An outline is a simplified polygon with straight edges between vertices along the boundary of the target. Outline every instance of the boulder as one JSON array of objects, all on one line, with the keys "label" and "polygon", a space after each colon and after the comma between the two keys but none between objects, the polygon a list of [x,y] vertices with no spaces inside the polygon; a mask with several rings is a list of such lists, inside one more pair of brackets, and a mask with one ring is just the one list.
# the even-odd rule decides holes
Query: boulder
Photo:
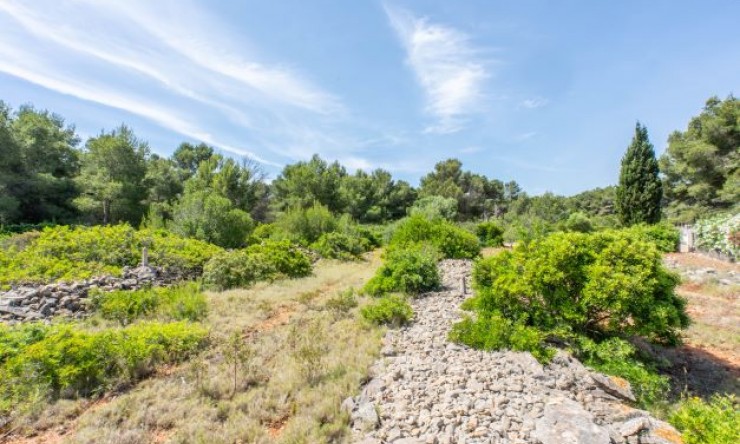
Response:
[{"label": "boulder", "polygon": [[540,440],[543,444],[610,444],[609,430],[596,424],[592,414],[585,410],[578,402],[565,398],[556,398],[548,403],[545,407],[543,416],[537,421],[533,436]]},{"label": "boulder", "polygon": [[591,376],[596,385],[600,387],[605,392],[615,397],[634,402],[637,400],[631,390],[631,386],[629,382],[621,378],[612,376],[608,376],[598,373],[591,374]]}]

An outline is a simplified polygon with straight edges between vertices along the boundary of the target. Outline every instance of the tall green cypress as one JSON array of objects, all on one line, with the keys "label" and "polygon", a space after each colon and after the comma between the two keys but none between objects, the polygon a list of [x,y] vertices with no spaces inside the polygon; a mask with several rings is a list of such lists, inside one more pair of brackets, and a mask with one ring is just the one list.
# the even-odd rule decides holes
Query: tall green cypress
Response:
[{"label": "tall green cypress", "polygon": [[646,127],[637,122],[635,134],[621,162],[621,167],[619,183],[616,192],[616,208],[622,224],[626,226],[642,223],[654,224],[660,221],[661,215],[662,184],[659,175],[659,168],[653,146],[649,141]]}]

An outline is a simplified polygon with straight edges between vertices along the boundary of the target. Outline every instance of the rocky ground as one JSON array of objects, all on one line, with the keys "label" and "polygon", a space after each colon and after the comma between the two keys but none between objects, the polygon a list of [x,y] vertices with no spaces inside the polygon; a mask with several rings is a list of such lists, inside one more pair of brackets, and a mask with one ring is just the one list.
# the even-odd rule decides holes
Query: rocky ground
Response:
[{"label": "rocky ground", "polygon": [[630,407],[631,391],[627,382],[591,372],[565,353],[561,353],[548,366],[541,366],[529,353],[507,352],[482,352],[447,342],[447,334],[451,326],[460,317],[459,304],[471,294],[463,294],[463,288],[469,288],[470,261],[448,260],[440,264],[444,286],[442,291],[430,293],[414,301],[415,319],[411,325],[387,334],[382,359],[372,368],[374,377],[357,397],[346,399],[341,407],[351,412],[356,442],[365,444],[388,443],[404,444],[419,443],[542,443],[546,444],[587,443],[681,443],[679,435],[671,426],[653,418],[646,412]]}]

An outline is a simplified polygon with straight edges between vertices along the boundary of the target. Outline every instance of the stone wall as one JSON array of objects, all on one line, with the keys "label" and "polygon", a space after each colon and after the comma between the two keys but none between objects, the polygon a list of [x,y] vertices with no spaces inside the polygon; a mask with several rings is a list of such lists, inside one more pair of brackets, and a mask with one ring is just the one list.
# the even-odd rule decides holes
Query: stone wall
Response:
[{"label": "stone wall", "polygon": [[134,268],[124,268],[122,277],[104,276],[96,277],[86,280],[69,283],[55,283],[44,285],[26,285],[18,287],[6,292],[0,292],[0,322],[14,323],[23,321],[43,319],[60,315],[72,318],[80,318],[86,315],[91,302],[89,295],[95,291],[134,290],[146,287],[155,286],[169,285],[183,278],[182,274],[169,270],[148,266],[141,266]]}]

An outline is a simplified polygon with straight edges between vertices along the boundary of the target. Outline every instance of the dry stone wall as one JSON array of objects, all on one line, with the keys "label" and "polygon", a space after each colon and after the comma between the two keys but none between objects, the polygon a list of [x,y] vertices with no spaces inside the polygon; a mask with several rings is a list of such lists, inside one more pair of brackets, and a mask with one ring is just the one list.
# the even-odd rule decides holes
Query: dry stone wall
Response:
[{"label": "dry stone wall", "polygon": [[94,291],[135,290],[152,286],[169,285],[181,279],[181,274],[171,270],[148,266],[141,266],[134,268],[124,268],[122,277],[104,276],[96,277],[86,280],[69,283],[56,283],[44,285],[26,286],[20,286],[9,291],[0,293],[0,322],[15,323],[24,321],[44,319],[59,315],[74,318],[84,317],[90,305],[89,295]]}]

